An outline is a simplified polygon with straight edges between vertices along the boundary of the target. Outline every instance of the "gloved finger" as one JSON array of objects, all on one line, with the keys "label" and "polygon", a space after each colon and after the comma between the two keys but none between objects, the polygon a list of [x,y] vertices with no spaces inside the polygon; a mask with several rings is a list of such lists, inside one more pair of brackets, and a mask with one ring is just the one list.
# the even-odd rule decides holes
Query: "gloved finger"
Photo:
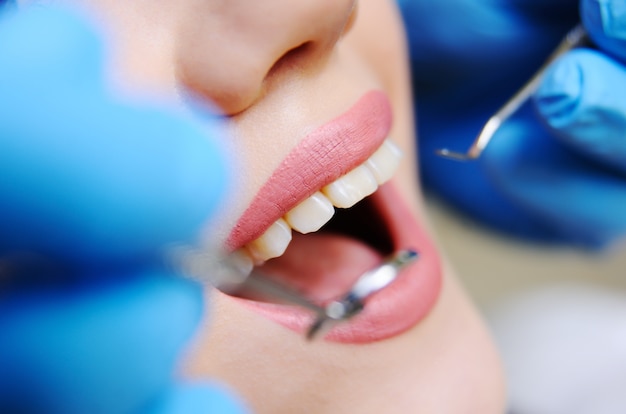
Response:
[{"label": "gloved finger", "polygon": [[436,150],[447,148],[456,151],[466,151],[488,115],[482,107],[470,107],[465,111],[452,113],[432,111],[418,101],[419,131],[420,176],[426,189],[434,189],[436,194],[461,213],[493,229],[534,241],[551,242],[557,241],[558,237],[552,229],[525,209],[504,196],[499,188],[489,179],[481,165],[483,158],[473,162],[457,162],[435,155]]},{"label": "gloved finger", "polygon": [[581,18],[585,27],[595,44],[599,46],[602,50],[626,63],[626,4],[621,0],[581,0],[580,7]]},{"label": "gloved finger", "polygon": [[547,72],[535,96],[536,107],[545,121],[561,140],[581,153],[606,164],[626,172],[626,95],[626,67],[599,52],[591,50],[575,50],[557,61]]},{"label": "gloved finger", "polygon": [[5,17],[0,25],[0,97],[0,212],[0,252],[11,250],[33,251],[75,262],[142,260],[170,242],[191,240],[214,209],[226,185],[225,163],[215,140],[219,132],[215,124],[200,125],[162,108],[142,106],[120,101],[108,88],[102,72],[102,46],[90,27],[68,12],[47,8],[34,8]]},{"label": "gloved finger", "polygon": [[202,315],[202,291],[194,282],[157,273],[145,273],[141,275],[130,275],[121,283],[92,284],[72,289],[66,287],[49,290],[15,292],[0,302],[0,412],[124,414],[138,412],[170,386],[171,375],[182,347],[188,340]]},{"label": "gloved finger", "polygon": [[242,402],[222,385],[203,383],[190,384],[180,385],[173,387],[162,395],[149,409],[145,411],[145,414],[205,414],[209,413],[232,414],[243,414],[249,412]]},{"label": "gloved finger", "polygon": [[506,197],[526,210],[572,243],[591,248],[600,248],[626,235],[626,217],[623,213],[623,207],[626,203],[626,183],[622,177],[601,168],[570,151],[555,140],[532,119],[532,113],[527,106],[519,117],[504,125],[483,153],[482,160],[486,172],[494,183]]}]

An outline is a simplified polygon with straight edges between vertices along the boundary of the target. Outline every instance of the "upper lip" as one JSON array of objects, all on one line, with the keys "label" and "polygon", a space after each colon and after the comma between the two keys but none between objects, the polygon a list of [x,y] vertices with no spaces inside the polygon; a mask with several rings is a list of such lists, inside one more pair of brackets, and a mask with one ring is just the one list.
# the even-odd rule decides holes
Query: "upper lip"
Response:
[{"label": "upper lip", "polygon": [[276,169],[254,198],[251,204],[245,211],[231,232],[226,243],[227,248],[234,250],[259,237],[269,226],[302,201],[324,186],[332,182],[364,162],[371,156],[387,137],[391,128],[392,116],[391,105],[385,93],[378,91],[370,91],[358,100],[348,111],[309,134],[293,149]]}]

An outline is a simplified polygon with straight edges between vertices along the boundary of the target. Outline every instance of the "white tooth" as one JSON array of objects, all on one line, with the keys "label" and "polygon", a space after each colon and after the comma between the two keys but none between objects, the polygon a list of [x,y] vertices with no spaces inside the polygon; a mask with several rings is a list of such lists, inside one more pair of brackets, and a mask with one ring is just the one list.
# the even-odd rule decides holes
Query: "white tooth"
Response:
[{"label": "white tooth", "polygon": [[322,191],[336,207],[347,208],[352,206],[365,197],[375,192],[378,187],[376,180],[373,174],[365,165],[361,165],[322,189]]},{"label": "white tooth", "polygon": [[375,177],[378,184],[380,185],[389,180],[393,175],[400,164],[400,161],[402,157],[402,152],[398,146],[389,140],[385,140],[379,149],[367,160],[365,165],[370,169]]},{"label": "white tooth", "polygon": [[295,230],[303,234],[317,231],[326,223],[331,219],[334,214],[334,208],[329,199],[319,192],[317,192],[310,197],[288,212],[284,217],[288,224]]},{"label": "white tooth", "polygon": [[283,254],[292,238],[290,226],[282,219],[279,219],[267,229],[265,233],[257,239],[253,241],[246,246],[251,254],[254,260],[259,261],[264,261],[279,256]]}]

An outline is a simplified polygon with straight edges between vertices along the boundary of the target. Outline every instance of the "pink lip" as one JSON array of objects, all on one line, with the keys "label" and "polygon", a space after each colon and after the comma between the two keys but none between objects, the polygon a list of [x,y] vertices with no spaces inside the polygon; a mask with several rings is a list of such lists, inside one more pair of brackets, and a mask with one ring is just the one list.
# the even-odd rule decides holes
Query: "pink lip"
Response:
[{"label": "pink lip", "polygon": [[[326,336],[325,340],[344,343],[369,343],[398,335],[414,326],[426,317],[435,304],[439,295],[442,280],[440,259],[437,251],[427,235],[394,187],[392,182],[384,185],[371,197],[378,213],[390,231],[395,249],[415,248],[420,254],[418,261],[403,271],[393,283],[368,299],[365,309],[351,321],[335,326]],[[313,322],[313,315],[302,309],[281,305],[242,300],[250,308],[274,321],[303,335]]]},{"label": "pink lip", "polygon": [[[296,205],[322,187],[361,164],[370,157],[388,136],[391,126],[391,107],[385,93],[374,91],[366,94],[347,112],[308,135],[286,158],[259,192],[230,235],[226,245],[233,250],[257,238],[273,223]],[[426,233],[393,185],[389,182],[370,197],[377,214],[386,225],[396,250],[410,248],[418,250],[420,255],[419,261],[408,268],[389,286],[368,299],[365,310],[349,322],[338,325],[327,334],[325,340],[346,343],[367,343],[395,336],[409,329],[424,318],[435,304],[441,288],[441,267],[438,253]],[[304,333],[315,316],[303,309],[287,306],[232,298],[274,321],[295,331]]]},{"label": "pink lip", "polygon": [[373,91],[366,94],[347,112],[311,133],[293,149],[261,189],[232,231],[226,243],[227,247],[234,250],[259,237],[269,226],[302,201],[310,196],[324,186],[334,181],[368,159],[388,136],[391,126],[391,107],[387,97],[383,92]]}]

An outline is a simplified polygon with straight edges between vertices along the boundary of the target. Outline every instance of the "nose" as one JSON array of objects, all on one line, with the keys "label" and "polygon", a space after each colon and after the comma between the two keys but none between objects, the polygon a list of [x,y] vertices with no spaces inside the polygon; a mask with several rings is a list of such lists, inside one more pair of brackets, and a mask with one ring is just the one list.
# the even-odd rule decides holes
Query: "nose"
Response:
[{"label": "nose", "polygon": [[234,115],[246,109],[266,93],[268,79],[295,73],[305,75],[322,64],[334,48],[338,40],[351,25],[356,13],[356,0],[189,0],[193,5],[182,19],[177,38],[176,73],[181,83],[192,92],[212,101],[227,115]]}]

